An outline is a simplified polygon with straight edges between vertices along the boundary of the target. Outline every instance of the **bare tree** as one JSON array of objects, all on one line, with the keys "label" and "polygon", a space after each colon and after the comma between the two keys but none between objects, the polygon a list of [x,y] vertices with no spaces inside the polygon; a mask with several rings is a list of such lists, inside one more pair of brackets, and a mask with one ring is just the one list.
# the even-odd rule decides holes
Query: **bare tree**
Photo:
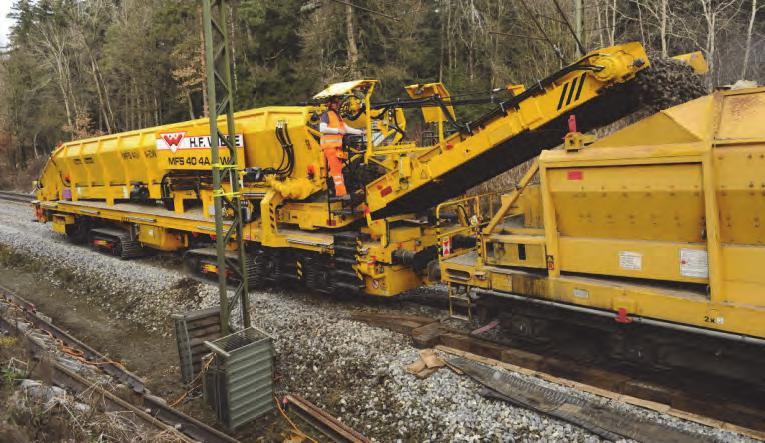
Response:
[{"label": "bare tree", "polygon": [[741,0],[697,0],[702,8],[703,20],[706,25],[705,34],[705,41],[702,47],[705,53],[708,62],[711,75],[709,81],[714,82],[718,77],[716,70],[717,35],[722,29],[726,29],[730,24],[740,8]]},{"label": "bare tree", "polygon": [[642,30],[644,18],[642,12],[645,11],[648,17],[646,20],[650,19],[658,32],[660,43],[660,50],[663,57],[668,57],[669,53],[669,45],[668,43],[671,31],[676,15],[670,5],[669,0],[633,0],[638,9],[639,15],[639,23],[641,27],[641,32],[645,38],[645,34]]},{"label": "bare tree", "polygon": [[617,0],[598,0],[595,4],[596,28],[598,35],[599,43],[601,47],[612,46],[615,44],[616,36],[616,21],[619,10]]},{"label": "bare tree", "polygon": [[76,100],[72,85],[72,80],[69,57],[67,53],[69,37],[69,32],[67,29],[55,26],[50,23],[44,23],[39,27],[33,47],[39,58],[51,67],[56,76],[57,84],[60,90],[66,114],[67,122],[67,126],[71,132],[75,126],[75,118],[79,114]]},{"label": "bare tree", "polygon": [[753,27],[754,29],[755,18],[758,11],[762,6],[761,4],[758,8],[758,0],[751,0],[751,8],[748,26],[747,30],[745,47],[741,70],[740,79],[746,79],[749,61],[752,45]]},{"label": "bare tree", "polygon": [[100,36],[103,30],[104,23],[109,23],[112,12],[112,3],[102,0],[92,0],[86,3],[81,3],[74,6],[71,12],[72,20],[76,25],[72,27],[72,31],[74,39],[73,45],[82,50],[87,58],[87,64],[93,79],[93,85],[96,91],[99,105],[99,111],[107,133],[112,133],[114,117],[108,87],[103,77],[99,62],[101,46],[103,42]]}]

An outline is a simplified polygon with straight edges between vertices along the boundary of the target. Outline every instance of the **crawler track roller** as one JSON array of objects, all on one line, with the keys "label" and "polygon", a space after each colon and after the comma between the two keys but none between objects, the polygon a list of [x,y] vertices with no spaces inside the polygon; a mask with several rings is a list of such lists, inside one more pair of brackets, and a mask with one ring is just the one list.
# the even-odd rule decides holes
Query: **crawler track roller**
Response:
[{"label": "crawler track roller", "polygon": [[89,231],[88,236],[88,242],[95,251],[109,253],[124,260],[144,256],[144,251],[142,245],[127,232],[111,228],[94,228]]}]

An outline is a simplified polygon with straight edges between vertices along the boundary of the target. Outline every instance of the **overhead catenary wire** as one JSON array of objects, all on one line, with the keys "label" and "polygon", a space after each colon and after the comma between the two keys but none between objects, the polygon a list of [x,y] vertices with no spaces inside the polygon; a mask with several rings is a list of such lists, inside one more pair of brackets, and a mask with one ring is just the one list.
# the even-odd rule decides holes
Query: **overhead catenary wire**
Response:
[{"label": "overhead catenary wire", "polygon": [[566,17],[558,1],[559,0],[552,0],[558,12],[561,17],[562,21],[572,35],[577,46],[581,54],[586,54],[587,52],[584,46],[570,23]]},{"label": "overhead catenary wire", "polygon": [[337,3],[345,5],[357,9],[387,18],[395,21],[399,21],[399,18],[384,13],[380,11],[375,10],[354,4],[346,1],[340,0],[331,0]]},{"label": "overhead catenary wire", "polygon": [[509,33],[496,31],[490,31],[487,33],[492,34],[501,35],[505,36],[521,38],[527,39],[538,40],[546,40],[545,38],[541,37],[530,36],[526,35]]},{"label": "overhead catenary wire", "polygon": [[520,0],[520,2],[526,12],[532,20],[535,25],[539,31],[543,36],[545,41],[550,45],[557,56],[565,66],[566,62],[559,49],[550,39],[535,16],[535,15],[530,9],[526,1],[524,0]]}]

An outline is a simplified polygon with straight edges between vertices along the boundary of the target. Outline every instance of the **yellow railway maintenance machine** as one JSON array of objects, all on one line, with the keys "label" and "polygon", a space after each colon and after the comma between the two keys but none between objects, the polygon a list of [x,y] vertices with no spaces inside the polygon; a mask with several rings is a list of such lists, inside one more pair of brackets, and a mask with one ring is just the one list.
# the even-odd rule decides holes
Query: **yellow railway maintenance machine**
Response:
[{"label": "yellow railway maintenance machine", "polygon": [[[436,234],[429,211],[439,203],[460,194],[472,187],[557,145],[566,132],[566,119],[573,110],[587,116],[579,122],[586,131],[611,122],[640,108],[634,78],[650,66],[641,44],[629,43],[596,51],[531,86],[511,85],[499,96],[485,99],[497,108],[476,121],[458,122],[454,107],[459,104],[439,82],[406,87],[408,98],[386,103],[372,103],[375,80],[361,80],[331,85],[307,105],[266,107],[235,113],[234,138],[240,163],[233,177],[240,182],[249,286],[256,287],[291,280],[321,292],[356,292],[390,297],[428,281],[427,264],[436,260]],[[52,154],[37,183],[37,217],[58,232],[124,258],[140,255],[147,248],[169,251],[185,251],[185,263],[196,272],[217,274],[214,240],[214,213],[208,120],[203,119],[70,142],[59,146]],[[341,111],[349,125],[363,129],[366,136],[343,141],[348,158],[344,176],[353,198],[350,203],[335,200],[327,180],[327,168],[319,144],[318,125],[324,98],[335,94],[344,97]],[[418,143],[408,138],[404,109],[421,109],[424,122],[430,129]],[[218,119],[220,133],[227,134],[226,120]],[[235,242],[230,241],[231,261],[236,262]]]},{"label": "yellow railway maintenance machine", "polygon": [[[486,205],[482,196],[441,204],[439,213],[459,205],[475,222],[440,227],[439,242],[446,246],[439,259],[443,278],[453,293],[477,304],[484,315],[505,306],[503,323],[515,336],[528,339],[561,340],[565,337],[584,337],[605,354],[662,367],[702,368],[765,386],[765,178],[765,88],[718,92],[657,113],[595,142],[572,128],[562,148],[543,152],[514,192],[501,196],[501,207],[489,218],[479,218]],[[454,236],[472,237],[474,247],[451,247]]]}]

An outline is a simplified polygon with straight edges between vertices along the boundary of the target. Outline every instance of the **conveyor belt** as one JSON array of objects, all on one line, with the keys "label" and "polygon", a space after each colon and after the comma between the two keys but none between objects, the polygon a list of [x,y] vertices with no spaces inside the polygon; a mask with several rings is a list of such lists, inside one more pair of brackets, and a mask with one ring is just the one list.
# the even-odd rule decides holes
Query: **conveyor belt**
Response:
[{"label": "conveyor belt", "polygon": [[437,179],[415,189],[371,214],[376,218],[405,213],[422,211],[463,193],[468,189],[500,174],[537,156],[544,150],[560,145],[568,129],[568,116],[575,113],[579,131],[586,132],[610,124],[640,109],[642,104],[637,92],[637,82],[631,82],[606,89],[603,93],[569,113],[564,114],[535,130],[522,133],[451,170]]}]

